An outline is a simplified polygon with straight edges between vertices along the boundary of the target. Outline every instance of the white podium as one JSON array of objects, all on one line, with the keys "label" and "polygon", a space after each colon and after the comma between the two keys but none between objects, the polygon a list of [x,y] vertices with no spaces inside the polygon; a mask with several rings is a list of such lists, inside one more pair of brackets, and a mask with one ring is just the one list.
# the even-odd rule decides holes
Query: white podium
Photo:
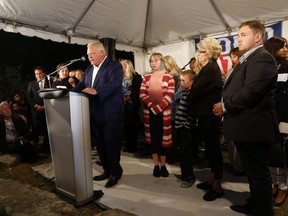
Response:
[{"label": "white podium", "polygon": [[56,89],[57,97],[53,99],[53,89],[47,89],[38,94],[44,98],[44,101],[50,146],[55,176],[56,190],[62,195],[71,200],[74,204],[79,206],[91,201],[94,197],[93,186],[91,150],[90,121],[89,116],[89,102],[87,97],[83,94],[73,92],[69,92],[69,96],[59,96]]}]

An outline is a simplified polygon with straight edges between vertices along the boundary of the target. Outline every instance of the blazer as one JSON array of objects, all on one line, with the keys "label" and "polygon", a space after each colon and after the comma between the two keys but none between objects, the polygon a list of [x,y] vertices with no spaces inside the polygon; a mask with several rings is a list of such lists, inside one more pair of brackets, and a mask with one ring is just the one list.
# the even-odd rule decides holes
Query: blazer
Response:
[{"label": "blazer", "polygon": [[[100,124],[109,121],[121,121],[124,104],[124,101],[122,92],[122,88],[123,72],[122,67],[120,63],[115,61],[111,61],[110,59],[106,58],[100,67],[96,76],[92,87],[96,89],[97,93],[96,95],[88,95],[89,99],[90,113],[95,121]],[[74,90],[80,92],[87,87],[91,87],[93,70],[93,64],[85,70],[83,79],[78,83]]]},{"label": "blazer", "polygon": [[[37,80],[34,80],[28,83],[27,97],[27,100],[29,104],[30,105],[32,110],[35,110],[33,109],[37,103],[39,105],[44,105],[44,103],[43,99],[39,97],[38,91],[40,90],[39,86],[39,82],[38,84]],[[45,79],[45,81],[44,88],[48,88],[50,87],[47,79]],[[52,87],[52,83],[50,80],[51,85]]]},{"label": "blazer", "polygon": [[256,50],[243,62],[236,67],[227,80],[223,88],[223,100],[225,108],[227,112],[224,115],[223,131],[226,138],[230,140],[241,142],[275,142],[278,138],[278,128],[277,117],[275,109],[274,95],[277,79],[277,66],[275,60],[271,54],[262,47]]},{"label": "blazer", "polygon": [[195,78],[187,98],[187,100],[191,102],[191,109],[193,116],[214,116],[213,109],[213,105],[221,100],[222,82],[221,72],[219,66],[216,61],[211,61],[203,67]]}]

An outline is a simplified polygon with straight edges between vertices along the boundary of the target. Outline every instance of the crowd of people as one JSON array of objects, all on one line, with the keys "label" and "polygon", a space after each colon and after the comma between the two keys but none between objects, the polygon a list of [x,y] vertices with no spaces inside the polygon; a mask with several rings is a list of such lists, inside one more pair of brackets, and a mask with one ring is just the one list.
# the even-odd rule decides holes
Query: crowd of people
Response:
[{"label": "crowd of people", "polygon": [[[48,81],[43,68],[37,66],[34,71],[36,79],[28,84],[27,101],[18,94],[11,105],[6,102],[0,104],[1,153],[18,153],[23,156],[39,142],[39,137],[43,137],[44,147],[49,147],[43,100],[37,95],[40,89],[50,87],[72,89],[89,95],[89,101],[91,120],[91,133],[95,138],[96,147],[104,173],[93,177],[94,182],[107,180],[105,187],[110,188],[117,184],[124,172],[120,162],[122,141],[122,131],[124,131],[126,142],[125,151],[132,153],[137,151],[137,141],[142,122],[145,141],[152,156],[154,167],[152,174],[156,178],[169,176],[169,171],[166,166],[168,150],[178,151],[181,173],[177,180],[182,188],[189,188],[197,181],[193,168],[195,160],[199,153],[199,143],[204,143],[205,150],[204,156],[210,165],[210,171],[206,181],[198,183],[195,187],[206,191],[202,200],[212,201],[223,196],[225,191],[221,184],[223,177],[223,159],[220,147],[220,137],[223,136],[227,143],[230,161],[236,175],[247,175],[250,189],[250,196],[244,205],[232,205],[230,209],[243,214],[251,213],[258,216],[273,216],[273,206],[279,206],[284,203],[287,195],[287,133],[279,131],[279,123],[288,123],[288,96],[288,50],[287,39],[280,37],[272,37],[264,43],[265,25],[256,19],[242,23],[239,27],[238,38],[238,46],[230,51],[232,67],[223,78],[217,62],[222,50],[219,41],[211,37],[204,38],[197,45],[196,56],[181,70],[171,55],[164,56],[160,53],[153,53],[149,60],[151,71],[142,76],[136,72],[131,61],[125,59],[118,62],[109,59],[102,42],[92,42],[87,45],[87,54],[91,65],[84,71],[73,71],[69,73],[68,68],[63,64],[58,64],[59,74],[55,79]],[[281,150],[271,155],[272,149]],[[284,158],[280,163],[274,161],[279,158]],[[190,70],[184,70],[189,63]]]},{"label": "crowd of people", "polygon": [[44,101],[39,95],[38,91],[46,88],[59,87],[69,89],[74,88],[84,74],[82,70],[77,70],[73,72],[75,73],[70,75],[67,67],[60,68],[65,64],[60,64],[57,66],[58,74],[54,77],[47,76],[43,67],[37,65],[34,69],[35,80],[28,83],[26,95],[20,93],[16,93],[11,100],[4,100],[0,105],[1,138],[0,149],[1,154],[7,153],[20,155],[23,161],[27,161],[37,159],[38,154],[42,152],[45,153],[50,153],[50,148],[46,121]]}]

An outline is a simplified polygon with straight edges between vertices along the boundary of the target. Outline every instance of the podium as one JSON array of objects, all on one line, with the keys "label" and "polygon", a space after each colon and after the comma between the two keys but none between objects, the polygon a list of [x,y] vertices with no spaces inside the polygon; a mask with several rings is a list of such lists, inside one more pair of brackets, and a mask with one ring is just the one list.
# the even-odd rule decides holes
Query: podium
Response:
[{"label": "podium", "polygon": [[45,89],[39,91],[39,96],[43,98],[45,107],[46,117],[50,147],[55,176],[56,189],[59,195],[63,196],[69,200],[74,204],[78,206],[85,204],[94,199],[92,170],[91,147],[90,125],[89,110],[89,104],[88,97],[84,94],[73,92],[69,92],[69,95],[64,96],[60,93],[61,89]]}]

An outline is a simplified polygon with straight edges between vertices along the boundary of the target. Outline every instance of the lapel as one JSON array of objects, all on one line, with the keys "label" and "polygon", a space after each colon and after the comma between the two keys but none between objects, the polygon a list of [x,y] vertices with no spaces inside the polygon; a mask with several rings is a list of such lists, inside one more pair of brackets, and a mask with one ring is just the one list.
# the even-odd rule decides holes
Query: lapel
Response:
[{"label": "lapel", "polygon": [[237,65],[235,69],[233,70],[228,78],[224,84],[224,88],[226,87],[232,78],[241,68],[245,66],[250,59],[255,55],[261,51],[265,49],[262,47],[256,50],[247,57],[241,64]]},{"label": "lapel", "polygon": [[39,82],[37,80],[34,80],[34,87],[37,93],[40,89],[39,84]]},{"label": "lapel", "polygon": [[[95,80],[93,84],[93,87],[97,87],[96,86],[99,80],[99,77],[104,76],[102,75],[105,70],[106,66],[108,65],[109,61],[108,57],[106,57],[106,58],[100,67],[97,74],[95,78]],[[91,79],[92,81],[92,77],[91,75]]]},{"label": "lapel", "polygon": [[85,83],[86,87],[91,87],[92,85],[92,78],[93,70],[94,68],[92,64],[89,69],[88,67],[88,69],[86,73]]}]

